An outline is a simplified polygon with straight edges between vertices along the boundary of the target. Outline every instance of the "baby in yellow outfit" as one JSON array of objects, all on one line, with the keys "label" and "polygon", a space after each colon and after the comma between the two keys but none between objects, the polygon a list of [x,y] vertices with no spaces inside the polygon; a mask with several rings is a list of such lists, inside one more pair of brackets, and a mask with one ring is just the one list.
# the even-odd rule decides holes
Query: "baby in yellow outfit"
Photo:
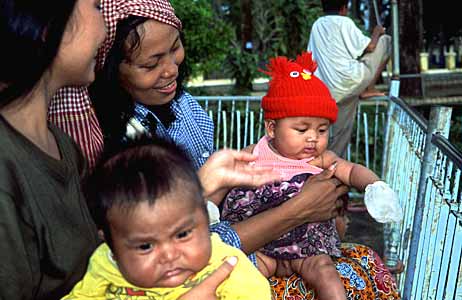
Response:
[{"label": "baby in yellow outfit", "polygon": [[188,160],[174,145],[160,143],[156,145],[141,146],[128,149],[112,157],[97,168],[86,186],[90,209],[105,241],[92,255],[87,272],[83,278],[64,299],[158,299],[175,300],[208,277],[212,273],[230,256],[238,256],[238,262],[230,276],[217,288],[218,299],[254,299],[271,300],[271,292],[268,281],[258,271],[241,251],[223,243],[217,234],[210,236],[208,215],[200,184],[195,172]]}]

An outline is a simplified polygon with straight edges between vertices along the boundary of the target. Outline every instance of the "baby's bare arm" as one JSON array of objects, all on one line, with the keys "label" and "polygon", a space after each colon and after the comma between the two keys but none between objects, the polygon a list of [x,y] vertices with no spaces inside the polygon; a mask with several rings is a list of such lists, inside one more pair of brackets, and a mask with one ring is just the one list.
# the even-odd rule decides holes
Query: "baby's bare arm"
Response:
[{"label": "baby's bare arm", "polygon": [[330,151],[325,151],[320,158],[316,159],[316,162],[320,161],[323,165],[317,167],[325,168],[336,162],[337,166],[334,176],[339,179],[342,183],[355,188],[363,192],[367,185],[379,180],[381,179],[372,171],[364,166],[346,160],[337,156],[334,152]]}]

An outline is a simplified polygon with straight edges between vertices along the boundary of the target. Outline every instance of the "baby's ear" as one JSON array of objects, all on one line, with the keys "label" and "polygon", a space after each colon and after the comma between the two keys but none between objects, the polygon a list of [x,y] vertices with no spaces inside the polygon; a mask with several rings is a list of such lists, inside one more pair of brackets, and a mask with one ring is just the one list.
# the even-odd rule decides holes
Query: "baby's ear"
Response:
[{"label": "baby's ear", "polygon": [[274,138],[274,134],[276,123],[276,121],[272,119],[268,119],[264,120],[265,125],[266,135],[271,138]]},{"label": "baby's ear", "polygon": [[98,237],[103,241],[105,241],[105,238],[103,230],[98,230]]}]

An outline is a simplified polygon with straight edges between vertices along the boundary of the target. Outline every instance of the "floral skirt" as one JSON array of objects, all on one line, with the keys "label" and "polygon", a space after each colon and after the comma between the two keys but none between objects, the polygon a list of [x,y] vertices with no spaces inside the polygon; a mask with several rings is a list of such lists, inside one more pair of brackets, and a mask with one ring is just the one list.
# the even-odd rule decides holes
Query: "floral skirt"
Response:
[{"label": "floral skirt", "polygon": [[[342,253],[342,257],[333,259],[345,288],[348,300],[364,299],[373,300],[389,300],[400,299],[396,284],[392,275],[385,266],[377,254],[371,249],[365,246],[356,244],[342,244],[341,249]],[[271,277],[269,281],[274,293],[276,300],[301,300],[305,299],[314,300],[318,299],[315,292],[309,286],[305,286],[301,277],[294,274],[289,277]]]}]

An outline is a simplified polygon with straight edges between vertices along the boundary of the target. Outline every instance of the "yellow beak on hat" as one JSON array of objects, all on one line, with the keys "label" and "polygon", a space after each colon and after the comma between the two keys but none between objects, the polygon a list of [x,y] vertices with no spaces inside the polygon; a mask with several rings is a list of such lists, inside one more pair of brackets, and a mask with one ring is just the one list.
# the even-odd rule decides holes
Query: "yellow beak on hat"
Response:
[{"label": "yellow beak on hat", "polygon": [[304,80],[308,80],[311,79],[311,72],[304,70],[303,70],[302,74],[301,72],[302,77]]}]

